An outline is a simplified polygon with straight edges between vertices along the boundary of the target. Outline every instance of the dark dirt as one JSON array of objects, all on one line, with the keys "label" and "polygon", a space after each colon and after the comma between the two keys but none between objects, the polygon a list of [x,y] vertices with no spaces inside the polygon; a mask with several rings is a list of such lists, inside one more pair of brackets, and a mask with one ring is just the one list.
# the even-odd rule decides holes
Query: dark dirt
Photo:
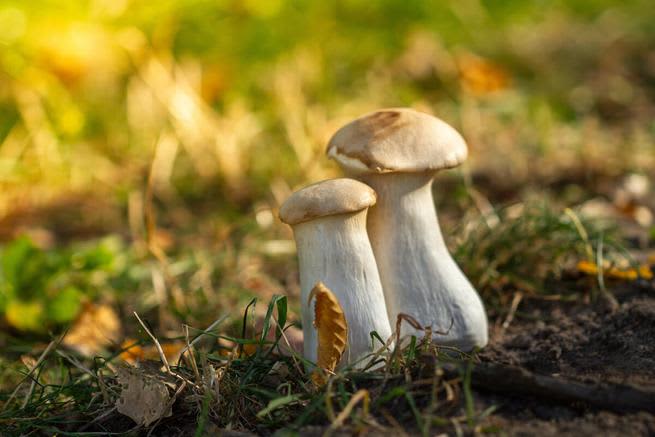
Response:
[{"label": "dark dirt", "polygon": [[[567,313],[560,308],[553,309],[544,317],[548,322],[541,321],[533,323],[522,321],[511,326],[501,340],[493,343],[482,354],[483,359],[504,364],[518,365],[539,373],[595,381],[602,380],[617,383],[646,384],[655,385],[655,293],[650,297],[638,297],[622,303],[617,310],[571,307]],[[533,314],[537,317],[540,310],[534,310]]]},{"label": "dark dirt", "polygon": [[[480,356],[483,361],[523,367],[534,373],[564,378],[586,383],[604,382],[632,385],[641,388],[655,388],[655,290],[651,287],[633,288],[617,293],[618,309],[603,303],[590,305],[532,300],[524,301],[519,308],[519,315],[504,333],[499,329],[493,330],[492,341]],[[484,423],[509,435],[655,435],[655,415],[647,413],[618,414],[594,409],[581,405],[566,405],[550,403],[527,397],[517,398],[482,392],[477,396],[480,409],[497,404],[498,410]]]}]

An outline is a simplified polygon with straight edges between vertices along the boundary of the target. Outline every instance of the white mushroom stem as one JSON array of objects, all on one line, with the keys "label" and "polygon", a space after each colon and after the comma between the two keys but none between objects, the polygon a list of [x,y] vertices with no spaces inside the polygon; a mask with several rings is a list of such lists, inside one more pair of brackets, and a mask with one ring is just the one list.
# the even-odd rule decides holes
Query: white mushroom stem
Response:
[{"label": "white mushroom stem", "polygon": [[[452,258],[443,239],[437,218],[431,188],[434,171],[418,173],[393,173],[360,175],[361,179],[372,187],[378,193],[378,203],[369,209],[368,230],[383,285],[389,319],[394,324],[399,313],[406,313],[414,317],[424,326],[431,326],[433,331],[449,332],[445,335],[434,334],[433,338],[436,343],[455,346],[463,350],[471,350],[474,346],[483,347],[487,342],[487,320],[483,305],[477,293]],[[423,333],[403,324],[403,332],[419,336]]]},{"label": "white mushroom stem", "polygon": [[[380,279],[366,230],[366,210],[353,213],[328,216],[297,224],[293,226],[298,252],[301,292],[302,320],[304,331],[304,356],[315,363],[317,356],[317,333],[312,327],[314,319],[313,305],[308,305],[307,300],[312,289],[318,281],[322,281],[336,296],[344,312],[348,325],[348,342],[342,363],[353,363],[373,351],[370,332],[374,330],[385,340],[391,336]],[[375,348],[382,346],[376,341]]]}]

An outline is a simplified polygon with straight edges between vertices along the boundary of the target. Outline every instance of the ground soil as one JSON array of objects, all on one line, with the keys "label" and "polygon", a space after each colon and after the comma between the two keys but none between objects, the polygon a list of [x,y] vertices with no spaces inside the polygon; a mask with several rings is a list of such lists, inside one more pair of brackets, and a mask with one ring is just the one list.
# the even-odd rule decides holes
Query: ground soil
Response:
[{"label": "ground soil", "polygon": [[[482,362],[522,367],[536,374],[551,376],[584,383],[606,382],[655,389],[655,284],[632,284],[613,290],[617,305],[612,305],[602,299],[592,302],[551,301],[526,297],[521,303],[513,321],[506,329],[501,328],[503,316],[491,330],[490,344],[479,356]],[[474,389],[475,410],[481,412],[493,407],[493,413],[480,421],[474,430],[465,426],[455,428],[450,425],[430,430],[433,435],[481,434],[519,436],[655,436],[655,415],[647,412],[616,413],[583,405],[549,401],[534,397],[502,394]],[[397,420],[395,426],[399,426],[406,435],[420,435],[409,411],[409,406],[401,402],[388,410]],[[365,428],[364,435],[397,436],[401,432],[383,417],[375,417],[386,429]],[[299,436],[322,436],[329,429],[324,425],[306,427],[300,430]],[[361,435],[363,429],[346,425],[331,435],[337,436]],[[218,429],[211,423],[208,435],[255,436],[248,432],[234,433]],[[190,423],[187,430],[172,428],[164,435],[192,435],[196,423]],[[442,412],[447,416],[462,417],[465,410],[462,405]],[[374,391],[379,382],[368,389]],[[418,397],[417,404],[424,403]]]},{"label": "ground soil", "polygon": [[[534,373],[566,378],[582,382],[607,382],[634,385],[643,388],[655,388],[655,290],[646,283],[641,286],[633,285],[617,292],[618,308],[601,301],[595,304],[581,304],[527,299],[519,308],[519,315],[505,331],[497,327],[493,332],[491,343],[480,356],[483,361],[524,367]],[[480,408],[497,404],[498,410],[484,423],[509,435],[655,435],[655,415],[647,413],[618,414],[592,409],[584,406],[554,404],[538,399],[523,398],[479,392],[476,397]]]}]

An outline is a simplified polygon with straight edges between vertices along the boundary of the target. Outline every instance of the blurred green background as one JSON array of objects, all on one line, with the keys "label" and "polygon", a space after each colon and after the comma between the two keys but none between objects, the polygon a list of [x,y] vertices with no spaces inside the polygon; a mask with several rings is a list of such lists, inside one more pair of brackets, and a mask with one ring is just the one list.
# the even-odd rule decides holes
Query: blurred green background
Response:
[{"label": "blurred green background", "polygon": [[[410,106],[439,116],[461,131],[470,145],[470,161],[461,169],[440,177],[435,190],[447,233],[453,236],[464,217],[479,216],[494,205],[520,204],[535,196],[573,207],[599,198],[618,215],[649,231],[652,226],[652,180],[655,167],[655,9],[651,0],[486,1],[352,0],[343,1],[275,0],[165,0],[150,2],[123,0],[20,1],[2,0],[0,7],[0,239],[4,241],[0,309],[9,330],[44,332],[74,319],[88,301],[117,302],[125,315],[135,309],[155,313],[162,327],[179,328],[180,319],[196,327],[244,303],[251,295],[298,294],[291,231],[277,221],[276,210],[293,188],[340,173],[322,154],[328,138],[344,122],[382,106]],[[628,199],[617,194],[627,184]]]}]

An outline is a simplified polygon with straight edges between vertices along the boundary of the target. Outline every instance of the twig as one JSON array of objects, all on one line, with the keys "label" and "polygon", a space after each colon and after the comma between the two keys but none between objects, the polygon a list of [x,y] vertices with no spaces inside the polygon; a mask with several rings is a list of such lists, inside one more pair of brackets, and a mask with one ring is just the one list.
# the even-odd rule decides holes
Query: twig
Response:
[{"label": "twig", "polygon": [[[655,390],[640,388],[630,385],[617,384],[601,382],[593,384],[586,384],[568,379],[536,374],[520,367],[487,363],[476,365],[472,370],[471,378],[472,385],[476,388],[498,393],[521,396],[530,396],[555,402],[568,404],[583,403],[597,408],[619,412],[634,411],[640,411],[655,412]],[[457,375],[458,371],[456,366],[446,365],[444,369],[446,374]]]},{"label": "twig", "polygon": [[160,358],[167,372],[167,373],[184,382],[196,388],[198,387],[197,384],[177,373],[172,371],[172,370],[164,353],[160,343],[143,322],[135,311],[133,313],[141,325],[154,342],[160,356]]},{"label": "twig", "polygon": [[501,326],[501,331],[500,335],[502,336],[509,327],[513,320],[519,305],[523,298],[523,294],[520,290],[514,293],[514,295],[510,307],[509,311],[506,317]]},{"label": "twig", "polygon": [[192,367],[195,376],[197,380],[200,380],[200,376],[197,365],[194,352],[191,345],[189,341],[189,326],[185,324],[184,326],[185,332],[185,340],[187,345],[183,351],[180,355],[180,360],[184,356],[183,353],[187,351],[190,351],[188,359]]},{"label": "twig", "polygon": [[143,328],[153,341],[158,351],[160,358],[166,369],[169,374],[173,373],[171,370],[170,366],[162,348],[161,345],[155,336],[151,332],[135,311],[133,313]]}]

